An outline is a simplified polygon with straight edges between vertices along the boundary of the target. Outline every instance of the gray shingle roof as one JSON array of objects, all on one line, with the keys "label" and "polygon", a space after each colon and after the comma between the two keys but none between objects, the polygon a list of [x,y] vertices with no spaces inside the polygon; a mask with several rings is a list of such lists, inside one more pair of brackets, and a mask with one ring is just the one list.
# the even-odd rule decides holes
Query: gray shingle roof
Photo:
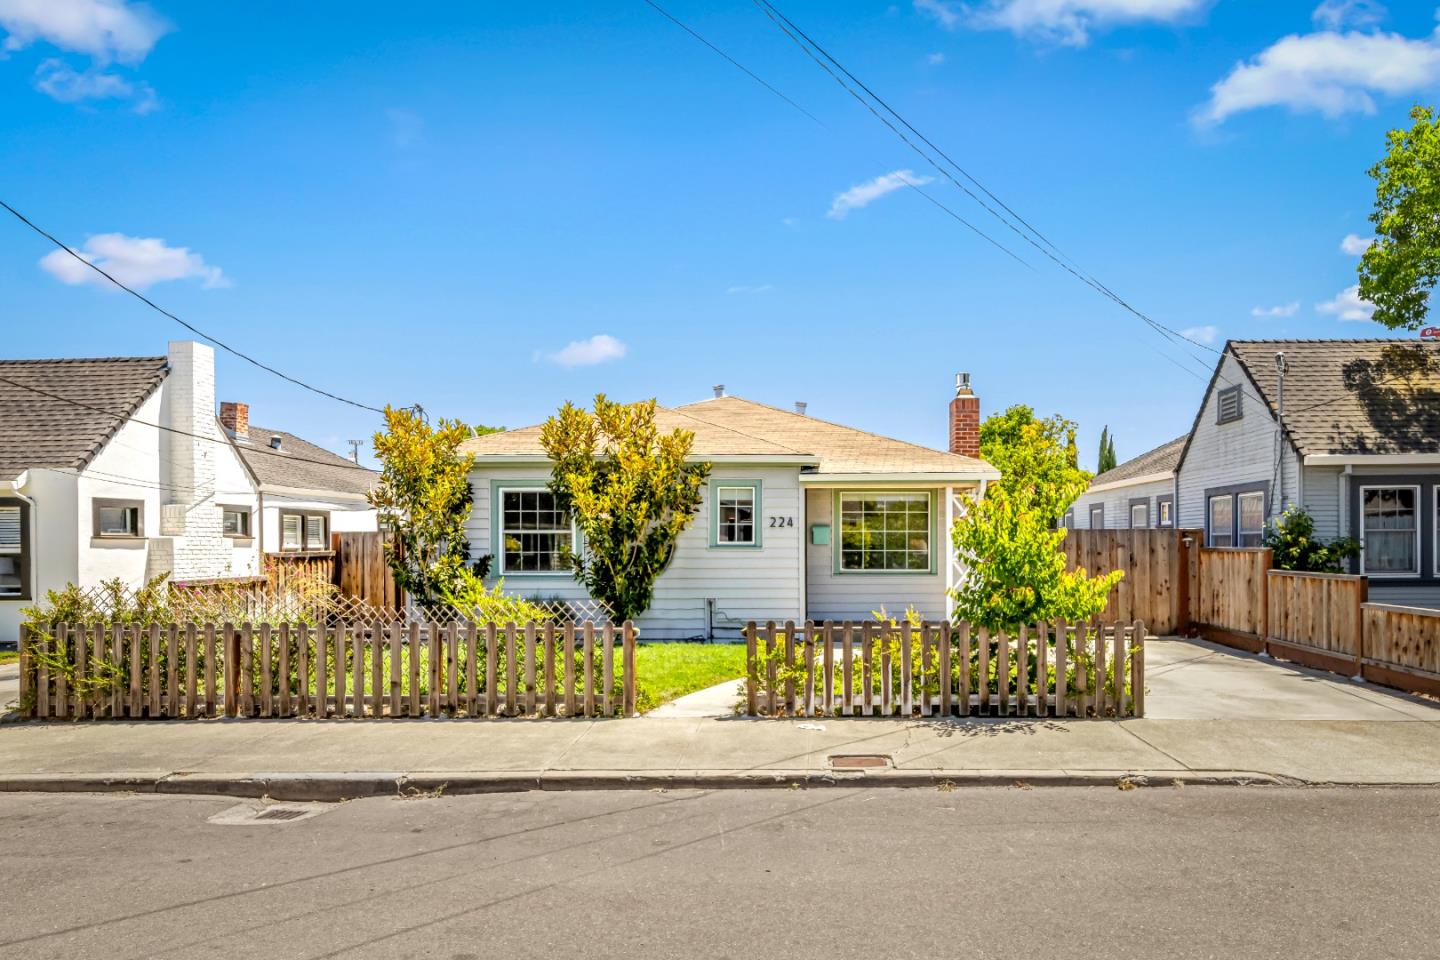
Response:
[{"label": "gray shingle roof", "polygon": [[[284,431],[255,426],[249,426],[248,442],[235,442],[234,446],[242,460],[263,488],[289,488],[363,496],[373,487],[378,478],[378,473]],[[280,450],[276,451],[270,445],[271,437],[281,438]]]},{"label": "gray shingle roof", "polygon": [[1100,485],[1121,482],[1144,476],[1174,471],[1189,435],[1186,434],[1118,465],[1113,469],[1097,475],[1091,481],[1091,488]]},{"label": "gray shingle roof", "polygon": [[[123,423],[160,384],[168,372],[166,357],[141,357],[0,361],[0,456],[0,479],[12,479],[25,469],[46,467],[78,469],[86,465]],[[28,388],[38,388],[63,399],[44,396]]]},{"label": "gray shingle roof", "polygon": [[1284,351],[1288,368],[1285,378],[1285,426],[1301,455],[1440,453],[1440,344],[1391,339],[1387,340],[1270,340],[1230,342],[1227,346],[1244,368],[1273,412],[1277,405],[1276,352]]}]

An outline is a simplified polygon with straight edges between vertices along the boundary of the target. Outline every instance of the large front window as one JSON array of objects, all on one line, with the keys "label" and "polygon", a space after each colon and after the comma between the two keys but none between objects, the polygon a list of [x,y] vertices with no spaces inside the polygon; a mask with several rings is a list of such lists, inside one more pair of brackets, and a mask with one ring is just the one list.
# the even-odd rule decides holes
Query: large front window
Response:
[{"label": "large front window", "polygon": [[1414,486],[1398,487],[1361,487],[1363,573],[1371,575],[1419,575],[1419,488]]},{"label": "large front window", "polygon": [[567,570],[563,555],[573,549],[573,534],[569,518],[557,507],[553,494],[545,488],[501,490],[502,528],[503,545],[501,573],[559,573]]},{"label": "large front window", "polygon": [[846,571],[928,572],[931,568],[931,500],[928,493],[846,493],[839,497],[841,533],[840,569]]},{"label": "large front window", "polygon": [[758,484],[717,485],[714,489],[714,508],[716,512],[715,546],[756,546],[759,542],[757,532],[757,512]]}]

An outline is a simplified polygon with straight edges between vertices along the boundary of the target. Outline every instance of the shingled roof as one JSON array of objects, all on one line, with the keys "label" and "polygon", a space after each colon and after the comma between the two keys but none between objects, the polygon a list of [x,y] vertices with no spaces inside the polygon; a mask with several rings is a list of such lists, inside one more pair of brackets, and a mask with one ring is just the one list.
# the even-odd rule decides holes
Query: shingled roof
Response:
[{"label": "shingled roof", "polygon": [[1238,360],[1273,413],[1278,405],[1276,352],[1284,352],[1286,361],[1284,424],[1301,456],[1440,453],[1440,344],[1391,339],[1387,340],[1280,340],[1230,341],[1225,349]]},{"label": "shingled roof", "polygon": [[[924,447],[736,397],[720,397],[674,408],[656,407],[656,425],[663,431],[681,428],[695,433],[693,453],[697,458],[742,457],[772,457],[778,462],[794,462],[817,474],[931,474],[979,479],[998,477],[998,472],[985,461]],[[537,425],[466,440],[460,450],[480,456],[545,457]]]},{"label": "shingled roof", "polygon": [[[359,466],[350,460],[284,431],[252,425],[248,426],[248,442],[233,442],[237,453],[263,490],[284,489],[363,495],[371,490],[379,476],[376,472]],[[271,445],[272,436],[281,439],[278,451]]]},{"label": "shingled roof", "polygon": [[80,469],[86,466],[118,429],[158,387],[168,372],[166,357],[139,357],[0,361],[0,479],[12,479],[28,468]]},{"label": "shingled roof", "polygon": [[1180,456],[1188,438],[1187,434],[1154,448],[1093,477],[1090,488],[1118,483],[1163,473],[1173,473],[1178,464]]}]

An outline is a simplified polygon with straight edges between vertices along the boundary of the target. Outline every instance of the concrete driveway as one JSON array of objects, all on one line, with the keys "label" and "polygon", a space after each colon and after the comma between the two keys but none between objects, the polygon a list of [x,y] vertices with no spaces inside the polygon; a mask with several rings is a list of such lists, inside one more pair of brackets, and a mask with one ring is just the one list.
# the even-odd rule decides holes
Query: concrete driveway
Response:
[{"label": "concrete driveway", "polygon": [[1440,702],[1406,695],[1390,689],[1197,640],[1165,638],[1146,642],[1146,717],[1152,719],[1395,721],[1416,720],[1440,721]]}]

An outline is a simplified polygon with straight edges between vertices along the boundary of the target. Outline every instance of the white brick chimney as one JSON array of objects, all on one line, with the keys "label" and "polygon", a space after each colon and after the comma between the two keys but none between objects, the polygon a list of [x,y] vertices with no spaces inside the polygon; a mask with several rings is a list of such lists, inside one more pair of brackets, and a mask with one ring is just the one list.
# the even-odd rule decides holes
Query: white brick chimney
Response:
[{"label": "white brick chimney", "polygon": [[172,539],[168,546],[156,544],[148,567],[165,561],[174,580],[224,576],[229,571],[230,547],[223,536],[222,515],[215,498],[218,456],[230,454],[215,415],[215,369],[213,348],[193,341],[172,341],[168,347],[169,372],[163,386],[162,421],[170,429],[160,433],[161,477],[167,488],[161,491],[160,537]]}]

